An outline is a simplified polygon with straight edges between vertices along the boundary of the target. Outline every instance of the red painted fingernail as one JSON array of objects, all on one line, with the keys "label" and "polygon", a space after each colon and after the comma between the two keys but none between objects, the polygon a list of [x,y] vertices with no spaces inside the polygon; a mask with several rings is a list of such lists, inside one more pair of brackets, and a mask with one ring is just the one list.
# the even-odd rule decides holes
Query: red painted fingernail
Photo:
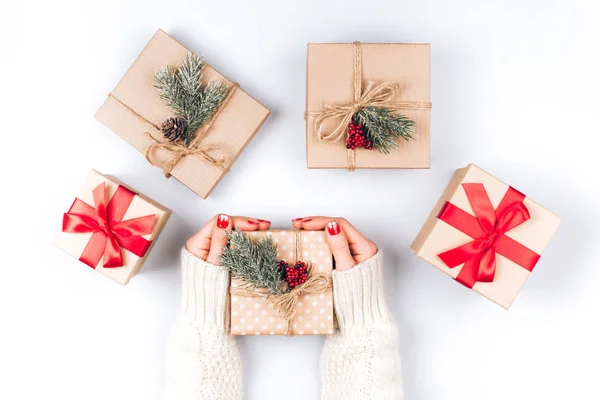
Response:
[{"label": "red painted fingernail", "polygon": [[300,217],[299,218],[295,218],[291,221],[299,221],[303,219],[304,218]]},{"label": "red painted fingernail", "polygon": [[305,218],[300,222],[307,222],[312,221],[312,218]]},{"label": "red painted fingernail", "polygon": [[266,223],[271,224],[271,221],[259,219],[257,220],[261,223]]},{"label": "red painted fingernail", "polygon": [[330,235],[335,235],[339,234],[341,230],[340,227],[336,221],[331,221],[327,223],[327,229]]},{"label": "red painted fingernail", "polygon": [[229,216],[221,213],[217,219],[217,227],[224,229],[228,227],[229,225]]},{"label": "red painted fingernail", "polygon": [[248,223],[254,225],[255,225],[257,224],[258,223],[252,220],[248,220]]}]

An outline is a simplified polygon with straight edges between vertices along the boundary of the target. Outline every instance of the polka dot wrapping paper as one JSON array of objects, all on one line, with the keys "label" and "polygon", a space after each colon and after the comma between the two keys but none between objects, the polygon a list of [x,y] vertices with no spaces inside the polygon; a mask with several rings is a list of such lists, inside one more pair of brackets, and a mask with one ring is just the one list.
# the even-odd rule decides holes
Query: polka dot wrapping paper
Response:
[{"label": "polka dot wrapping paper", "polygon": [[[255,232],[249,233],[251,239],[255,240],[268,235],[272,236],[274,242],[277,246],[279,254],[279,259],[284,260],[292,265],[300,260],[312,265],[313,271],[323,273],[331,276],[333,265],[332,255],[326,241],[324,231],[271,230],[273,231]],[[275,307],[267,301],[266,297],[246,296],[231,294],[231,321],[230,330],[232,335],[286,335],[288,328],[288,322],[280,317]],[[294,335],[322,335],[333,334],[334,326],[333,293],[330,291],[322,294],[308,294],[300,296],[296,309],[296,313],[290,322]],[[242,286],[244,281],[237,280],[232,280],[231,287]]]}]

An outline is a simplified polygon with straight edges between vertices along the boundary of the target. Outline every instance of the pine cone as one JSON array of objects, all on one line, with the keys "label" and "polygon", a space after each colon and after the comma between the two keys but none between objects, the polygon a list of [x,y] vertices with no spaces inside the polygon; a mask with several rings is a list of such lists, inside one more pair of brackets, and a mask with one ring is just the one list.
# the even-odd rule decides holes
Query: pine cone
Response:
[{"label": "pine cone", "polygon": [[186,132],[186,125],[185,121],[181,118],[177,117],[170,117],[162,123],[161,130],[165,138],[172,142],[183,141],[185,140]]}]

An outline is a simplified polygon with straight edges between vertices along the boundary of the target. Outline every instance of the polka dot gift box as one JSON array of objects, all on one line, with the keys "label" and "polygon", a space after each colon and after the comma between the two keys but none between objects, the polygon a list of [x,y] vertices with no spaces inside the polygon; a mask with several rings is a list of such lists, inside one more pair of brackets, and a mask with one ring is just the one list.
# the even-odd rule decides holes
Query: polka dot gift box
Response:
[{"label": "polka dot gift box", "polygon": [[[333,265],[332,255],[326,242],[324,231],[275,230],[262,232],[248,232],[249,237],[253,242],[270,236],[277,249],[277,258],[281,264],[285,265],[293,278],[287,282],[299,282],[285,296],[289,297],[293,291],[296,303],[289,316],[289,322],[284,316],[277,302],[270,301],[258,288],[253,295],[237,290],[246,286],[244,280],[232,279],[231,288],[231,335],[323,335],[332,334],[334,329],[333,295],[330,281]],[[310,283],[317,278],[322,278],[327,282],[327,286],[315,291],[304,290],[303,286]],[[286,268],[282,268],[284,274]]]}]

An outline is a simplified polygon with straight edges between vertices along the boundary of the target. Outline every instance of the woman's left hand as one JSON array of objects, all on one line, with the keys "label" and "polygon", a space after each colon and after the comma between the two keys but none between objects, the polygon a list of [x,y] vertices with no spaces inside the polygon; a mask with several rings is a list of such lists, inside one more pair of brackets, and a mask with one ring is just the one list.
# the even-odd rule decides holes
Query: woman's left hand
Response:
[{"label": "woman's left hand", "polygon": [[371,241],[366,238],[349,222],[343,218],[316,216],[309,217],[297,218],[292,221],[294,228],[308,230],[326,230],[326,238],[336,263],[336,270],[347,270],[368,259],[377,253],[377,246]]}]

